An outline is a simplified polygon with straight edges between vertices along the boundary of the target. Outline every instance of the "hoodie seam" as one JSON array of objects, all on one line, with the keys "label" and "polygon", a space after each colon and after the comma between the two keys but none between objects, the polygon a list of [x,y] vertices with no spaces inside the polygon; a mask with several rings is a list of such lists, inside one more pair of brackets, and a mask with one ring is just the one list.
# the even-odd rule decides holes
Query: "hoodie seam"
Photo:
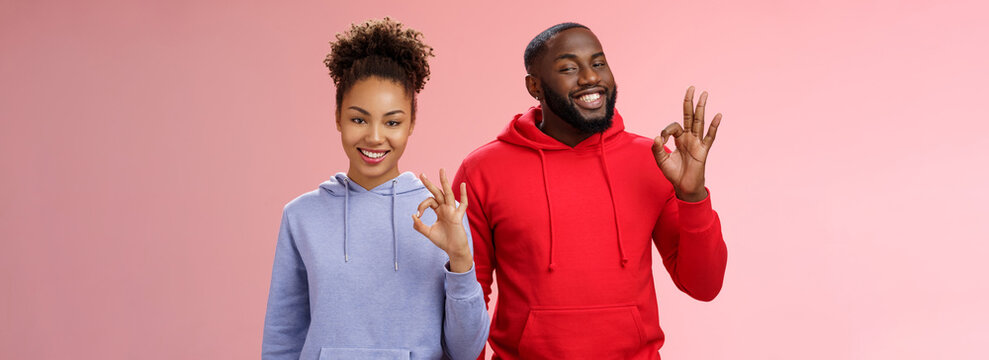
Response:
[{"label": "hoodie seam", "polygon": [[299,249],[298,244],[293,233],[292,226],[291,221],[292,223],[290,212],[287,205],[283,209],[283,213],[284,223],[287,230],[289,243],[296,257],[300,260],[297,265],[296,270],[307,271],[304,261],[304,259],[301,255],[301,251]]},{"label": "hoodie seam", "polygon": [[491,224],[490,220],[488,216],[485,212],[485,208],[484,204],[483,199],[480,195],[475,189],[477,188],[471,184],[475,184],[471,178],[471,171],[472,165],[465,162],[461,164],[465,169],[464,176],[469,192],[474,194],[478,204],[475,206],[479,209],[485,223],[489,225]]}]

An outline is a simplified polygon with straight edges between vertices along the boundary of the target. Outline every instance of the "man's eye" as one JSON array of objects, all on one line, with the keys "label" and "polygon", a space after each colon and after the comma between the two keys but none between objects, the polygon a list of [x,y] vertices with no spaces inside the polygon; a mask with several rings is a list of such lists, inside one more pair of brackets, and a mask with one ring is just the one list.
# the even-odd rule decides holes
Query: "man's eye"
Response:
[{"label": "man's eye", "polygon": [[602,67],[607,65],[604,63],[597,63],[593,65],[596,67]]},{"label": "man's eye", "polygon": [[568,67],[560,70],[560,72],[569,72],[574,71],[577,69],[574,67]]}]

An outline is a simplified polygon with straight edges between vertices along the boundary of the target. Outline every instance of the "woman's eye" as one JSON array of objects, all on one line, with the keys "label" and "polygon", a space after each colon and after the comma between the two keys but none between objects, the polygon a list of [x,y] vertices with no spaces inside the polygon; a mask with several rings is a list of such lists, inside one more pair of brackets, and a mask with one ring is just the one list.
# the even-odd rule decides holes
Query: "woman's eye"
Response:
[{"label": "woman's eye", "polygon": [[357,124],[362,124],[366,122],[361,118],[352,118],[351,121]]},{"label": "woman's eye", "polygon": [[387,126],[394,127],[398,126],[400,123],[399,121],[389,120],[391,121],[387,121],[386,124]]}]

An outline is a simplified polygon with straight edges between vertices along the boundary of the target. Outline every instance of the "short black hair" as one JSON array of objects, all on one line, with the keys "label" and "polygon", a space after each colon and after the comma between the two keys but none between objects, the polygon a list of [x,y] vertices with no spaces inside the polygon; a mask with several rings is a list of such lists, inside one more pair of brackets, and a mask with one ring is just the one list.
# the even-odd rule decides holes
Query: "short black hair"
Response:
[{"label": "short black hair", "polygon": [[532,39],[527,46],[524,53],[524,65],[527,72],[533,64],[536,58],[542,54],[546,48],[545,43],[551,38],[562,31],[574,28],[582,28],[590,30],[587,26],[572,22],[565,22],[553,26],[541,32]]}]

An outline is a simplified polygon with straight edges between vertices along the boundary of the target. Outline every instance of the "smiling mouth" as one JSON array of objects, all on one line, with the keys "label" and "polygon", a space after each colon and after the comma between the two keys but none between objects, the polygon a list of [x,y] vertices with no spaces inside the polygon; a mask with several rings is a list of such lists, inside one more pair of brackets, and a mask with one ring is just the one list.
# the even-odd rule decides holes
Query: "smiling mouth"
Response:
[{"label": "smiling mouth", "polygon": [[604,103],[605,98],[604,94],[604,90],[600,90],[592,92],[583,94],[579,96],[572,96],[572,98],[577,105],[582,108],[590,110],[595,110],[601,107]]},{"label": "smiling mouth", "polygon": [[389,152],[390,154],[390,150],[370,150],[366,149],[358,148],[359,153],[361,154],[365,161],[372,163],[376,163],[382,161]]}]

